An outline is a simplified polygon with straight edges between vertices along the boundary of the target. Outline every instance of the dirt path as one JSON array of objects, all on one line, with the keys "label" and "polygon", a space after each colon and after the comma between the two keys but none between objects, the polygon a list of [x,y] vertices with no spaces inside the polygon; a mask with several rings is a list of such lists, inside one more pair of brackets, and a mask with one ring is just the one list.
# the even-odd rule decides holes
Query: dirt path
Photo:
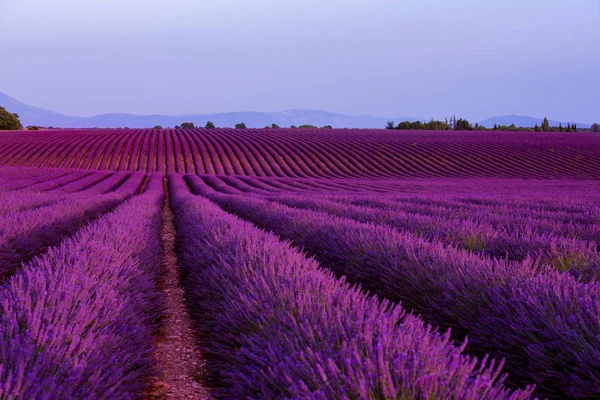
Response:
[{"label": "dirt path", "polygon": [[163,219],[162,236],[164,249],[163,254],[163,275],[160,287],[165,304],[165,310],[164,319],[155,343],[155,356],[158,367],[162,370],[154,380],[152,387],[145,398],[150,399],[211,399],[203,383],[204,361],[196,345],[192,324],[186,309],[184,291],[180,284],[177,258],[174,251],[175,237],[175,232],[171,210],[167,198],[163,211]]}]

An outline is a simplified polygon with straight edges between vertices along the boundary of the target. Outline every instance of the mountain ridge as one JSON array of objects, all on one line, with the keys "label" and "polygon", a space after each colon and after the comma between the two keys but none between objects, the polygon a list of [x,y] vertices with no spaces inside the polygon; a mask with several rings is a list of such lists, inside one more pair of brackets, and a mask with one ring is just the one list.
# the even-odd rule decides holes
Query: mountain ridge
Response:
[{"label": "mountain ridge", "polygon": [[[388,121],[416,121],[421,119],[409,117],[400,117],[390,118],[361,115],[354,116],[312,109],[292,109],[274,112],[239,111],[208,114],[196,113],[192,114],[170,115],[153,114],[147,115],[139,115],[123,113],[114,113],[102,114],[90,117],[76,117],[63,114],[50,110],[25,104],[8,95],[0,92],[0,105],[19,115],[22,123],[26,126],[34,125],[39,126],[69,128],[115,128],[119,127],[138,128],[148,128],[158,125],[165,127],[173,127],[184,122],[192,122],[198,126],[204,126],[207,121],[212,121],[216,126],[225,127],[232,127],[243,121],[250,128],[261,128],[274,123],[282,127],[288,127],[292,125],[312,125],[321,126],[330,125],[335,128],[384,128]],[[490,129],[494,124],[510,126],[513,122],[516,126],[533,127],[536,123],[540,126],[543,119],[519,115],[493,116],[478,123]],[[558,126],[561,122],[565,127],[569,122],[549,121],[552,126]],[[590,124],[576,123],[580,128],[589,128]]]}]

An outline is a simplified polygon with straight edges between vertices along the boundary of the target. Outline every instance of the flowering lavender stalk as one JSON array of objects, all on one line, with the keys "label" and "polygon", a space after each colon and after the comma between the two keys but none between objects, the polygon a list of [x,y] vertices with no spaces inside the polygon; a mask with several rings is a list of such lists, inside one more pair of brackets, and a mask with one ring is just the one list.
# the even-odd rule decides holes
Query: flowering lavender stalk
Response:
[{"label": "flowering lavender stalk", "polygon": [[[73,195],[41,207],[28,210],[18,210],[0,215],[0,282],[16,272],[22,261],[27,261],[44,251],[47,247],[59,244],[63,237],[71,235],[90,220],[112,210],[129,197],[137,193],[144,178],[144,173],[136,173],[116,191],[107,195],[99,195],[93,192]],[[56,195],[50,195],[50,199],[54,199]],[[14,196],[19,197],[18,191]]]},{"label": "flowering lavender stalk", "polygon": [[148,385],[148,378],[153,369],[152,343],[161,309],[156,283],[160,267],[160,239],[161,209],[163,198],[162,177],[152,177],[145,193],[128,201],[111,213],[101,218],[41,257],[35,258],[0,288],[0,398],[47,399],[87,399],[110,398],[120,399],[139,398]]},{"label": "flowering lavender stalk", "polygon": [[407,232],[399,232],[393,228],[362,223],[317,212],[295,209],[256,198],[217,194],[195,177],[185,176],[192,188],[234,213],[289,240],[315,257],[326,267],[382,297],[402,303],[422,316],[426,322],[445,328],[452,328],[457,338],[469,336],[468,350],[476,354],[507,358],[506,368],[513,382],[535,383],[543,396],[586,398],[600,393],[600,377],[589,372],[600,370],[600,285],[582,283],[551,268],[536,268],[529,262],[517,263],[500,260],[486,260],[464,251],[425,241]]},{"label": "flowering lavender stalk", "polygon": [[453,245],[488,257],[499,258],[507,258],[514,261],[521,261],[529,257],[536,259],[543,264],[549,264],[561,271],[565,271],[587,282],[598,279],[600,275],[600,255],[595,244],[563,237],[550,233],[541,235],[531,232],[514,232],[510,233],[472,219],[458,220],[447,219],[442,216],[437,216],[414,214],[391,208],[384,209],[344,204],[325,199],[317,195],[309,196],[287,196],[276,196],[269,199],[292,207],[326,212],[330,214],[359,221],[392,226],[403,231],[408,231],[431,240],[438,240],[447,245]]},{"label": "flowering lavender stalk", "polygon": [[200,343],[209,358],[209,375],[218,386],[218,395],[227,398],[395,398],[518,399],[530,397],[531,390],[509,392],[503,386],[498,365],[461,355],[464,346],[455,347],[449,340],[449,334],[436,333],[415,316],[405,314],[401,307],[370,297],[334,276],[275,236],[264,232],[224,212],[207,200],[190,194],[179,176],[170,175],[169,182],[172,205],[176,219],[180,260],[186,280],[188,300],[201,337]]}]

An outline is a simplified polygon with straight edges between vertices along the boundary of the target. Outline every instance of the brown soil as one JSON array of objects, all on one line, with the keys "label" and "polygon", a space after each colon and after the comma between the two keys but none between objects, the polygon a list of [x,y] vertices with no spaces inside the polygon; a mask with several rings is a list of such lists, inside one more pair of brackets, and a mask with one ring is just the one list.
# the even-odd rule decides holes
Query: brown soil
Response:
[{"label": "brown soil", "polygon": [[146,394],[147,399],[211,399],[204,383],[205,363],[196,345],[192,323],[186,309],[184,290],[180,283],[177,257],[174,251],[175,233],[172,215],[167,198],[163,211],[163,225],[162,229],[163,251],[163,274],[160,286],[165,307],[162,324],[155,343],[155,357],[159,370],[158,374],[153,380],[151,388]]}]

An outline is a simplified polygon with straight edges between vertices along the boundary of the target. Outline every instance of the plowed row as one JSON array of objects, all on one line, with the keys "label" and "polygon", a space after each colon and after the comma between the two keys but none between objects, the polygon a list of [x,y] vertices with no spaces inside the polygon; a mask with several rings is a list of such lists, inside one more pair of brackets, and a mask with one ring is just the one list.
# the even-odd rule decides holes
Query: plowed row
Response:
[{"label": "plowed row", "polygon": [[77,130],[4,133],[0,136],[0,165],[25,167],[177,173],[306,178],[323,177],[357,178],[362,177],[478,177],[559,178],[600,178],[600,136],[589,133],[565,133],[397,132],[381,130],[343,130],[197,129],[193,130]]}]

